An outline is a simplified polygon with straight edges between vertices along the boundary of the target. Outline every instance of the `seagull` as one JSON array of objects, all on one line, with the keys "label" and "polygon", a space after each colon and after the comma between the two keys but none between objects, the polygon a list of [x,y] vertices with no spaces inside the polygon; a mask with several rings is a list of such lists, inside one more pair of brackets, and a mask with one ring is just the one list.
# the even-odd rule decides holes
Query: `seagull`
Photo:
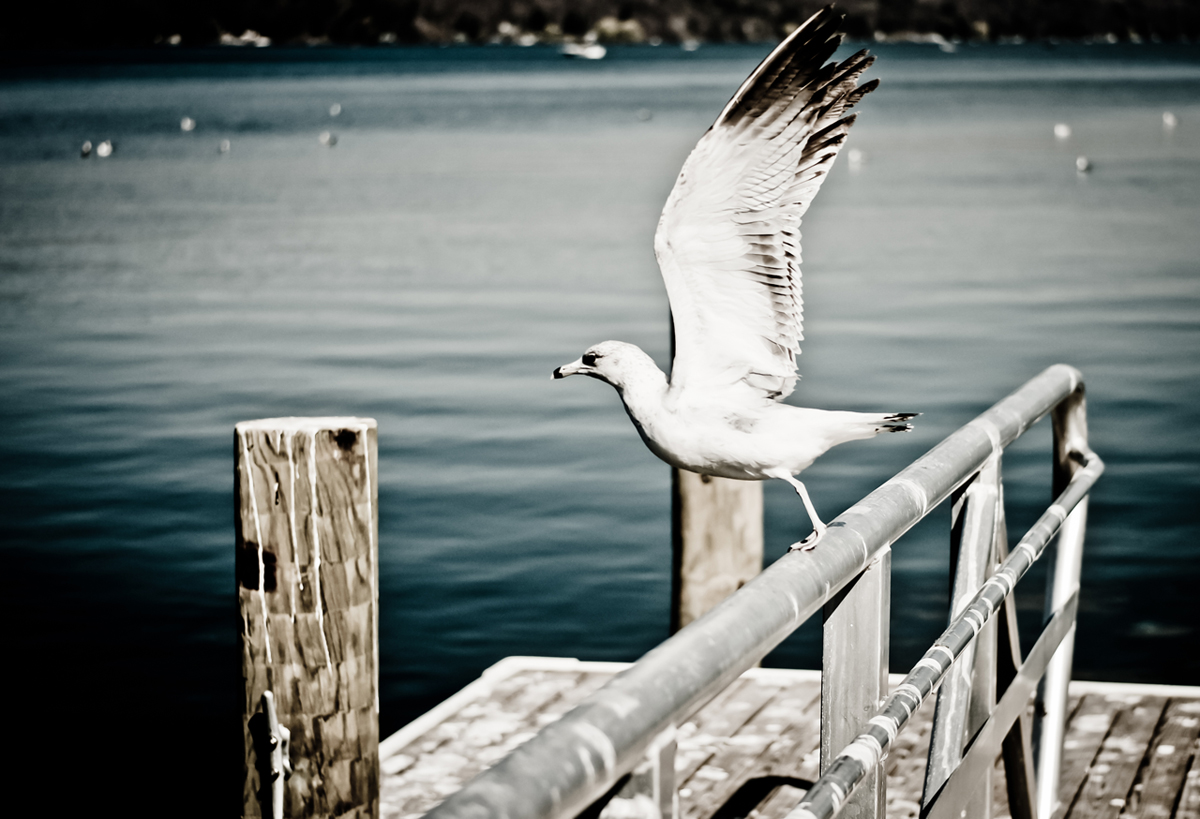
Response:
[{"label": "seagull", "polygon": [[802,330],[800,223],[845,140],[855,117],[844,113],[878,85],[877,79],[859,86],[856,82],[875,59],[863,50],[839,64],[826,63],[842,41],[836,30],[843,16],[826,7],[794,31],[752,72],[687,158],[662,213],[654,246],[671,307],[675,348],[670,378],[636,345],[610,340],[589,347],[579,359],[554,370],[553,379],[585,374],[614,386],[642,440],[655,455],[676,468],[736,480],[780,479],[789,483],[801,498],[814,531],[791,548],[813,549],[828,528],[818,516],[804,484],[795,477],[833,446],[883,433],[909,431],[914,413],[867,413],[803,408],[781,403],[795,388]]}]

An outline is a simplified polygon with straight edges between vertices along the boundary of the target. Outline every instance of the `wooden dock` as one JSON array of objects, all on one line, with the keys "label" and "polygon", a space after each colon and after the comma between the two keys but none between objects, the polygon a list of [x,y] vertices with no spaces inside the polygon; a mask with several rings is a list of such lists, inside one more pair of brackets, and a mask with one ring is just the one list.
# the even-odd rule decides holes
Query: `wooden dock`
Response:
[{"label": "wooden dock", "polygon": [[[603,685],[630,665],[509,657],[454,697],[386,740],[378,743],[377,529],[374,420],[346,418],[269,419],[237,425],[237,522],[243,657],[244,815],[421,817],[432,809],[440,819],[544,815],[552,804],[565,819],[631,819],[632,813],[694,819],[784,816],[803,798],[809,819],[867,819],[963,819],[1200,819],[1196,767],[1200,690],[1069,684],[1088,493],[1103,471],[1103,462],[1088,446],[1082,374],[1068,366],[1053,364],[836,518],[821,550],[793,552],[762,570],[759,501],[729,496],[718,482],[676,480],[671,623],[682,627],[611,688]],[[904,679],[887,677],[891,550],[895,540],[944,501],[950,503],[953,586],[949,627]],[[1002,449],[1047,412],[1053,421],[1053,501],[1013,547],[1007,539],[1000,460]],[[1055,557],[1047,573],[1047,618],[1022,659],[1011,590],[1053,541]],[[823,673],[751,668],[785,635],[818,613],[822,617]],[[1046,693],[1044,718],[1012,728],[1039,683]],[[1002,772],[990,769],[1002,751],[1015,775],[1011,811]],[[931,733],[935,795],[920,806]],[[818,781],[819,743],[838,758]],[[1030,735],[1039,730],[1040,765],[1031,766]],[[960,745],[969,730],[977,739],[967,750]],[[1060,772],[1062,805],[1053,804]],[[539,730],[566,715],[553,732]]]},{"label": "wooden dock", "polygon": [[[1200,688],[1073,682],[1063,757],[1059,807],[1052,819],[1200,819]],[[820,681],[817,671],[753,668],[679,728],[676,764],[681,819],[781,819],[796,805],[807,786],[818,777]],[[408,819],[421,815],[586,697],[628,665],[554,658],[508,657],[487,670],[479,680],[380,743],[382,819]],[[933,707],[932,696],[893,745],[887,760],[887,811],[889,819],[913,819],[918,816]],[[993,818],[1006,819],[1009,815],[1002,765],[998,765],[993,780]]]}]

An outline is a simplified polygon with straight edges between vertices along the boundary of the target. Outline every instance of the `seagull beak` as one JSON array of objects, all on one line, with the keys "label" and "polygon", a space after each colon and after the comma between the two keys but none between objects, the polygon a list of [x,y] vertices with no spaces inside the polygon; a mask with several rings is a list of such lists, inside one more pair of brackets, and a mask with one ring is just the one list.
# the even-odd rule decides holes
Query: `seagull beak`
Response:
[{"label": "seagull beak", "polygon": [[553,371],[552,378],[556,380],[572,375],[578,374],[585,372],[586,368],[581,359],[575,361],[557,368]]}]

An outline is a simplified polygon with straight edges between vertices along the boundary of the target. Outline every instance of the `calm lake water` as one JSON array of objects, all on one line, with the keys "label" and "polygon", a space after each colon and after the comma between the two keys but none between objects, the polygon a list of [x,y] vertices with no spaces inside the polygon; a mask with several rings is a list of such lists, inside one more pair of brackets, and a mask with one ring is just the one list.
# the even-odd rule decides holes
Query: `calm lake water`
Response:
[{"label": "calm lake water", "polygon": [[[565,62],[551,50],[506,48],[187,54],[162,62],[0,68],[0,466],[9,686],[27,701],[11,728],[29,750],[22,791],[38,805],[113,803],[130,813],[220,815],[236,812],[239,734],[232,492],[232,427],[239,420],[282,415],[365,415],[379,419],[382,730],[391,732],[510,653],[631,661],[668,636],[670,472],[643,448],[610,387],[582,379],[552,383],[549,372],[607,337],[638,343],[667,367],[667,305],[651,249],[656,217],[686,154],[767,46],[613,49],[602,63]],[[1076,677],[1199,683],[1200,468],[1200,48],[1155,46],[884,47],[849,146],[863,153],[855,168],[842,156],[804,223],[806,340],[795,402],[826,408],[923,411],[916,432],[837,448],[805,475],[818,510],[830,518],[1048,364],[1068,361],[1087,378],[1093,446],[1109,466],[1093,497],[1079,621]],[[893,670],[905,670],[946,623],[948,511],[939,511],[895,546]],[[1022,533],[1049,497],[1049,430],[1041,423],[1005,459],[1011,536]],[[767,561],[808,531],[803,509],[786,484],[766,487]],[[820,633],[806,626],[767,660],[772,665],[817,666]],[[1030,628],[1040,618],[1041,580],[1030,577],[1019,598]],[[83,140],[114,142],[111,158],[79,158]],[[1076,173],[1076,156],[1088,156],[1093,172]],[[54,773],[66,760],[71,788]]]}]

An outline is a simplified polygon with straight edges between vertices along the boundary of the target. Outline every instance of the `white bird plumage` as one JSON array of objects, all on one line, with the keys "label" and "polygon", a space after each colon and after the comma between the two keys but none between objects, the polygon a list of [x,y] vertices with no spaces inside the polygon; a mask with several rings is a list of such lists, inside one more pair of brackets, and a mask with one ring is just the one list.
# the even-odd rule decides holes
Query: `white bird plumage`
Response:
[{"label": "white bird plumage", "polygon": [[670,381],[642,350],[625,342],[607,341],[589,348],[581,358],[554,371],[555,379],[582,373],[615,386],[632,421],[650,450],[671,465],[703,474],[743,480],[783,479],[797,490],[813,525],[813,534],[800,545],[811,549],[825,532],[805,488],[794,476],[834,445],[888,431],[907,431],[912,413],[873,414],[800,408],[780,403],[794,389],[803,322],[799,225],[855,120],[844,113],[878,84],[856,82],[874,60],[863,50],[840,64],[826,63],[841,42],[836,30],[842,17],[826,7],[789,35],[749,76],[687,158],[661,215],[654,246],[670,302],[676,340]]}]

